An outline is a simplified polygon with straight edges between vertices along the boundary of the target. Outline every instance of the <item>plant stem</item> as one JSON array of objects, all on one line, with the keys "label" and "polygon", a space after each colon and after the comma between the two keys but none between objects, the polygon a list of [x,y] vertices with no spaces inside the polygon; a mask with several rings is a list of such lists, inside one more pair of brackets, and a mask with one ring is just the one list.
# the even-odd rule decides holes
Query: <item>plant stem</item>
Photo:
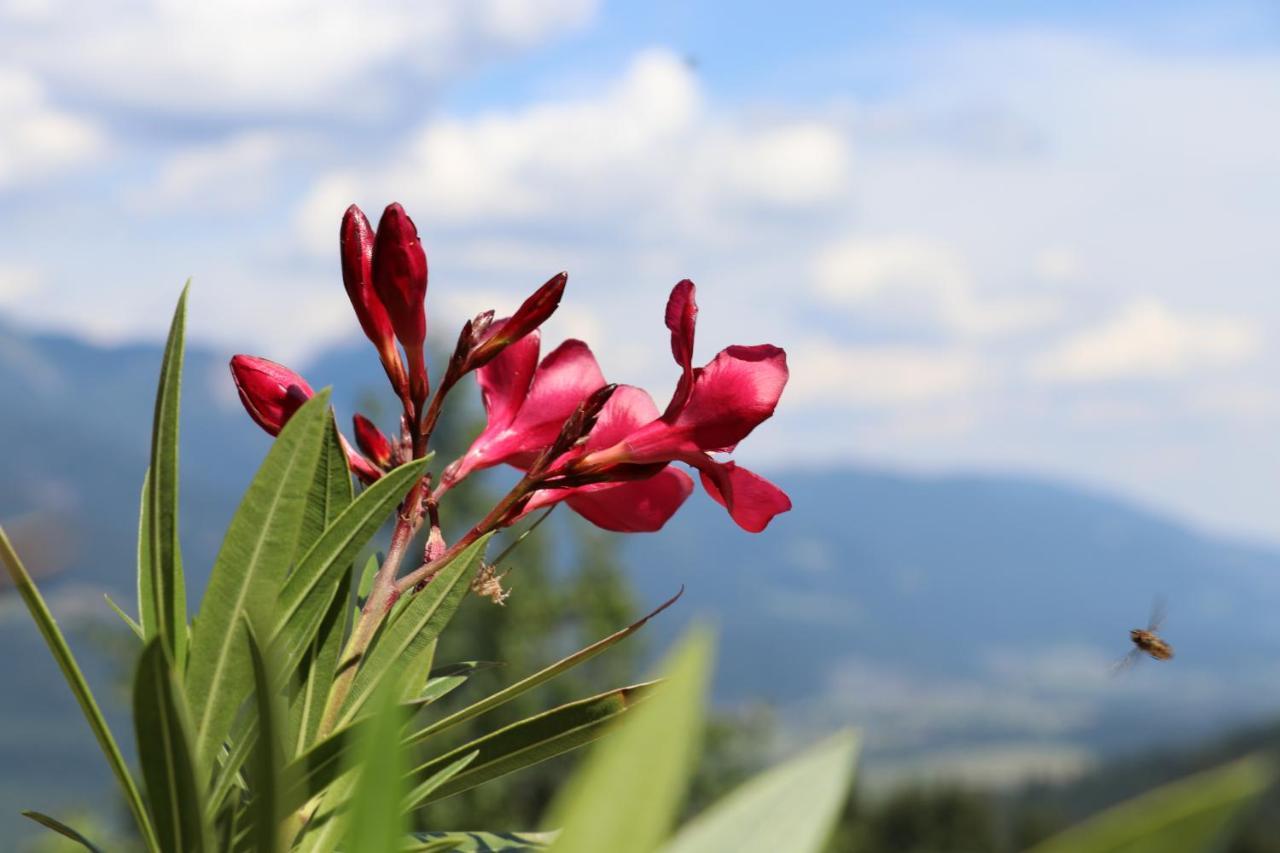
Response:
[{"label": "plant stem", "polygon": [[422,520],[423,481],[419,480],[409,493],[398,516],[386,557],[375,575],[372,587],[341,656],[338,674],[331,687],[318,731],[318,738],[322,738],[332,732],[342,705],[350,689],[364,653],[368,648],[382,620],[398,596],[395,579],[408,547]]}]

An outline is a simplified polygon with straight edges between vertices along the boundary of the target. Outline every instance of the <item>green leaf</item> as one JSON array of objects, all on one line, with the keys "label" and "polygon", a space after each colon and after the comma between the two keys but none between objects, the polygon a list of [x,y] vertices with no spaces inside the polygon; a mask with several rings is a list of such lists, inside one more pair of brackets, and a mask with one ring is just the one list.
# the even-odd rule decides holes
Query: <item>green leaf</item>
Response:
[{"label": "green leaf", "polygon": [[773,853],[784,850],[794,853],[821,853],[848,793],[856,750],[856,740],[851,732],[844,732],[822,742],[801,756],[751,779],[685,826],[668,845],[662,848],[662,853],[698,853],[721,850],[743,853]]},{"label": "green leaf", "polygon": [[302,557],[297,567],[286,580],[273,609],[277,616],[276,642],[280,644],[282,665],[286,671],[292,670],[301,660],[324,618],[343,575],[353,560],[385,522],[423,472],[429,460],[424,458],[406,463],[379,479],[343,510]]},{"label": "green leaf", "polygon": [[451,560],[423,590],[409,595],[407,603],[392,613],[369,654],[362,662],[343,706],[338,725],[349,723],[358,713],[369,696],[386,680],[392,680],[403,685],[403,675],[416,669],[427,670],[429,665],[424,659],[433,651],[435,639],[451,618],[469,587],[469,582],[482,557],[491,534],[486,534]]},{"label": "green leaf", "polygon": [[160,637],[180,673],[185,665],[187,649],[187,619],[184,580],[178,530],[178,494],[179,420],[188,282],[178,301],[163,356],[155,401],[150,461],[143,491],[143,508],[140,523],[139,566],[139,619],[146,639]]},{"label": "green leaf", "polygon": [[559,793],[551,810],[552,824],[564,827],[552,848],[557,853],[652,853],[665,838],[681,805],[698,752],[706,688],[712,656],[710,636],[696,631],[669,658],[666,683],[587,757],[581,767]]},{"label": "green leaf", "polygon": [[129,616],[118,604],[113,601],[109,595],[104,594],[104,598],[110,607],[133,632],[140,639],[146,640],[143,630],[140,625]]},{"label": "green leaf", "polygon": [[191,638],[191,661],[185,681],[190,704],[197,709],[195,743],[199,766],[211,770],[238,707],[250,692],[252,680],[248,650],[240,640],[239,621],[251,608],[274,605],[296,544],[305,503],[313,476],[330,395],[327,388],[308,401],[291,417],[267,454],[234,516],[213,567]]},{"label": "green leaf", "polygon": [[305,655],[299,671],[301,682],[294,691],[291,700],[290,714],[291,754],[298,755],[315,741],[328,695],[334,679],[346,629],[350,598],[351,572],[349,567],[339,582],[338,588],[314,638]]},{"label": "green leaf", "polygon": [[148,642],[141,656],[134,683],[133,702],[139,757],[160,849],[167,851],[188,851],[195,853],[212,849],[189,733],[190,729],[182,695],[176,685],[167,651],[159,637]]},{"label": "green leaf", "polygon": [[0,527],[0,560],[6,567],[15,588],[22,598],[78,703],[100,747],[120,786],[144,842],[149,850],[157,850],[156,838],[143,799],[120,750],[65,639],[39,591],[13,547],[4,530]]},{"label": "green leaf", "polygon": [[1270,761],[1257,757],[1249,757],[1159,788],[1108,810],[1036,846],[1030,853],[1200,853],[1223,841],[1235,818],[1267,789],[1275,778],[1275,767]]},{"label": "green leaf", "polygon": [[407,813],[413,810],[417,804],[424,802],[434,791],[452,779],[479,757],[479,751],[473,751],[464,755],[426,777],[412,790],[407,793],[402,802],[402,808]]},{"label": "green leaf", "polygon": [[67,825],[49,816],[39,812],[25,809],[21,814],[55,832],[79,844],[93,853],[104,853],[80,833]]},{"label": "green leaf", "polygon": [[573,702],[515,723],[463,745],[415,769],[412,774],[415,781],[426,779],[463,756],[477,752],[476,759],[455,777],[412,804],[413,808],[444,798],[564,753],[588,743],[606,734],[615,720],[628,712],[648,695],[652,684],[637,684]]},{"label": "green leaf", "polygon": [[412,835],[411,840],[399,849],[408,853],[522,853],[547,849],[556,836],[556,833],[509,832],[500,833],[480,832],[425,832]]},{"label": "green leaf", "polygon": [[280,826],[285,813],[281,805],[281,797],[285,786],[281,779],[284,763],[284,745],[281,738],[282,711],[273,686],[280,680],[266,659],[251,623],[247,619],[244,623],[246,639],[253,667],[255,708],[257,716],[257,743],[252,762],[252,800],[250,804],[250,829],[252,841],[251,849],[260,853],[276,853],[281,849]]},{"label": "green leaf", "polygon": [[400,732],[402,717],[398,703],[398,695],[403,685],[394,679],[382,682],[371,702],[373,709],[371,720],[358,733],[353,754],[355,759],[353,796],[350,800],[346,849],[353,851],[390,851],[395,849],[406,830],[406,813],[400,808],[405,792],[404,755],[400,747]]},{"label": "green leaf", "polygon": [[325,530],[353,500],[354,496],[350,471],[332,411],[327,416],[313,480],[306,502],[295,555],[295,563],[299,562],[304,553],[316,542]]},{"label": "green leaf", "polygon": [[[319,626],[303,654],[299,668],[300,680],[291,690],[288,735],[290,743],[289,754],[294,755],[313,740],[342,642],[351,572],[345,567],[333,593],[333,600],[323,615]],[[298,563],[354,499],[351,476],[336,422],[331,411],[327,418],[314,478],[304,511],[295,558]]]},{"label": "green leaf", "polygon": [[649,621],[677,601],[683,593],[683,586],[677,594],[631,625],[477,702],[435,722],[416,732],[408,738],[408,743],[418,743],[439,732],[466,721],[508,702],[578,665],[585,662],[638,631]]},{"label": "green leaf", "polygon": [[430,671],[426,684],[417,697],[425,705],[439,700],[466,682],[474,671],[495,666],[494,662],[466,661],[434,668]]}]

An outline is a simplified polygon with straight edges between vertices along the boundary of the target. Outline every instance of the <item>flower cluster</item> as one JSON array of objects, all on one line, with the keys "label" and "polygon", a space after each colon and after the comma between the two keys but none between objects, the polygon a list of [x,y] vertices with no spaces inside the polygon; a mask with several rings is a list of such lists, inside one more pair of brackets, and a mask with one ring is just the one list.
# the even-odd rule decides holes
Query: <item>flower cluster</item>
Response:
[{"label": "flower cluster", "polygon": [[[393,466],[426,454],[446,396],[463,377],[474,372],[487,418],[487,424],[463,455],[446,466],[434,483],[427,477],[405,501],[413,525],[431,519],[430,551],[445,552],[436,522],[439,504],[449,490],[478,470],[505,464],[524,472],[519,484],[472,530],[475,536],[509,524],[535,510],[563,502],[590,522],[610,531],[658,531],[692,493],[694,479],[674,462],[696,470],[706,492],[746,531],[761,532],[774,516],[791,508],[789,499],[776,485],[724,457],[773,413],[788,378],[785,351],[772,345],[730,346],[699,368],[693,358],[697,309],[693,282],[681,280],[671,292],[664,316],[679,373],[669,401],[661,412],[645,389],[608,382],[587,343],[568,339],[543,355],[540,326],[557,309],[568,279],[563,272],[543,284],[509,317],[496,319],[492,310],[466,322],[432,395],[425,361],[427,260],[413,222],[398,203],[387,206],[375,230],[357,206],[348,209],[341,224],[339,246],[344,285],[363,331],[373,344],[403,411],[399,435],[388,437],[363,415],[354,415],[355,447],[342,438],[351,470],[364,484],[372,483]],[[314,391],[302,377],[278,363],[237,354],[230,366],[241,399],[253,420],[273,436]]]}]

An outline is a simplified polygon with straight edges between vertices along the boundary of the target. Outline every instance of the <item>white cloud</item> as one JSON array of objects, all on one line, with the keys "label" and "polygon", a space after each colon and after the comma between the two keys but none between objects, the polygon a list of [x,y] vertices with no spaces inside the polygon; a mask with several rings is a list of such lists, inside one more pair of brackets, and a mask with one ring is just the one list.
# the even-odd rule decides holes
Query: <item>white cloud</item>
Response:
[{"label": "white cloud", "polygon": [[980,294],[971,268],[956,251],[926,239],[906,237],[865,238],[856,236],[826,247],[818,254],[814,267],[814,292],[823,301],[868,315],[910,324],[930,322],[949,332],[967,335],[988,335],[1032,329],[1054,319],[1060,309],[1057,301],[1042,294],[997,298]]},{"label": "white cloud", "polygon": [[21,300],[32,296],[38,292],[41,287],[42,280],[38,271],[32,268],[15,266],[0,266],[0,306],[7,306],[16,304]]},{"label": "white cloud", "polygon": [[1034,374],[1042,378],[1072,382],[1084,382],[1129,379],[1175,378],[1200,369],[1229,367],[1248,360],[1258,352],[1261,340],[1254,324],[1243,320],[1223,317],[1179,315],[1155,299],[1145,299],[1131,304],[1116,316],[1070,337],[1038,358],[1033,367]]},{"label": "white cloud", "polygon": [[388,77],[392,69],[413,74],[414,83],[433,82],[495,54],[527,46],[560,31],[582,26],[595,12],[595,0],[443,0],[431,3],[385,0],[356,4],[332,0],[225,0],[215,3],[190,3],[177,0],[142,0],[130,3],[76,3],[68,0],[0,5],[0,54],[72,90],[112,102],[183,115],[303,114],[356,115],[380,113],[411,96],[421,98],[421,87]]},{"label": "white cloud", "polygon": [[131,200],[140,207],[165,209],[191,204],[207,209],[231,210],[249,208],[273,198],[273,174],[281,159],[296,147],[307,143],[289,134],[270,131],[247,131],[214,143],[184,148],[165,161],[153,182],[131,194]]},{"label": "white cloud", "polygon": [[391,169],[335,173],[321,180],[301,208],[299,220],[305,234],[329,233],[333,214],[355,197],[398,198],[423,222],[441,226],[499,226],[517,223],[603,228],[614,236],[643,240],[659,233],[714,240],[729,227],[724,220],[761,211],[808,209],[841,198],[849,166],[847,141],[837,127],[810,120],[781,121],[763,126],[734,117],[717,116],[707,105],[695,74],[679,57],[663,50],[638,55],[622,77],[595,95],[536,103],[514,110],[432,120],[412,134],[404,149],[387,159]]},{"label": "white cloud", "polygon": [[24,71],[11,68],[0,68],[0,135],[0,191],[47,175],[85,164],[101,153],[105,144],[103,133],[93,122],[52,105],[44,87],[36,77]]},{"label": "white cloud", "polygon": [[842,345],[833,341],[803,341],[789,352],[788,360],[791,374],[785,404],[821,404],[842,406],[903,407],[969,394],[979,387],[984,377],[983,365],[974,353],[962,350],[891,345],[872,346]]}]

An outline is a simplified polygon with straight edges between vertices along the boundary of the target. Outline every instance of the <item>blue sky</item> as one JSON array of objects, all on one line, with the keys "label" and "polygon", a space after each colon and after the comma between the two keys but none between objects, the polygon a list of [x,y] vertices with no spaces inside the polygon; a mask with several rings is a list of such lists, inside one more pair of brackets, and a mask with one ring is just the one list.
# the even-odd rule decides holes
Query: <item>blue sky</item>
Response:
[{"label": "blue sky", "polygon": [[570,270],[570,294],[550,333],[586,337],[612,379],[646,385],[661,400],[674,380],[660,317],[667,289],[685,275],[700,285],[700,358],[728,344],[770,341],[789,349],[793,379],[778,416],[738,452],[746,465],[859,463],[927,470],[982,469],[1048,474],[1119,491],[1217,528],[1280,540],[1280,358],[1271,342],[1280,323],[1280,50],[1280,15],[1264,4],[1069,4],[609,3],[575,0],[400,3],[277,2],[68,4],[52,0],[0,0],[0,314],[107,342],[159,338],[180,282],[195,278],[191,335],[206,344],[304,364],[318,350],[359,336],[339,284],[335,240],[341,209],[354,200],[371,212],[400,199],[418,222],[432,263],[431,328],[446,342],[462,318],[485,308],[507,309],[558,269]]}]

